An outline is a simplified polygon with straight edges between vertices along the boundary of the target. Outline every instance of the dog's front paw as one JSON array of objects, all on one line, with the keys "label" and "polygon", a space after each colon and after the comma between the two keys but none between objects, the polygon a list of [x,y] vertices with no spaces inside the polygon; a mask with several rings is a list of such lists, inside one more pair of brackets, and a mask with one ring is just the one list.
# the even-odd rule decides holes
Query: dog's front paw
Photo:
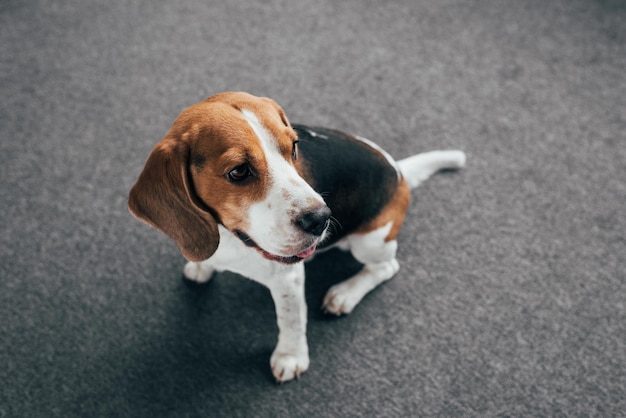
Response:
[{"label": "dog's front paw", "polygon": [[183,272],[184,276],[188,279],[197,283],[204,283],[208,281],[213,274],[215,270],[206,263],[204,262],[195,262],[189,261],[185,266]]},{"label": "dog's front paw", "polygon": [[271,358],[270,363],[274,377],[276,378],[277,382],[281,383],[289,381],[295,378],[298,379],[301,373],[305,372],[309,366],[309,357],[307,353],[296,355],[289,353],[283,353],[274,351]]}]

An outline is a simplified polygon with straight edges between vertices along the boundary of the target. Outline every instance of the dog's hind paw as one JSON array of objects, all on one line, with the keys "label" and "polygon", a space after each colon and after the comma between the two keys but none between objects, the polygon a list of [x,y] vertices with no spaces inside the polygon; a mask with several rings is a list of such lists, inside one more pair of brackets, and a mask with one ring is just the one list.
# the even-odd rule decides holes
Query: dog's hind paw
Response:
[{"label": "dog's hind paw", "polygon": [[352,311],[361,300],[362,296],[354,293],[346,283],[341,283],[334,286],[327,292],[321,309],[327,314],[331,314],[339,316],[351,313]]}]

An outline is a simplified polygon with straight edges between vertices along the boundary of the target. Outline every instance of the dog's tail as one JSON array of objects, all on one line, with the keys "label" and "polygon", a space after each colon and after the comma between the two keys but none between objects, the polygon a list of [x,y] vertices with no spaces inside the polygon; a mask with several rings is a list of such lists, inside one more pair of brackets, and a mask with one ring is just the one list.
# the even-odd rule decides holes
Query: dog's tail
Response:
[{"label": "dog's tail", "polygon": [[465,152],[456,150],[448,150],[444,151],[434,151],[422,153],[403,159],[398,161],[399,168],[411,189],[415,188],[422,182],[427,179],[433,174],[440,170],[449,169],[458,169],[465,166],[466,159]]}]

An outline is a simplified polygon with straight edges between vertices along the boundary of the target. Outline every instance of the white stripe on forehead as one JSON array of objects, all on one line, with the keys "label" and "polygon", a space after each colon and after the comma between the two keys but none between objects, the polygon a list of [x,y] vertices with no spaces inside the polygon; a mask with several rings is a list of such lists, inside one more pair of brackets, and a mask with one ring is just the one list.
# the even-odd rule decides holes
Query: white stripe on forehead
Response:
[{"label": "white stripe on forehead", "polygon": [[242,109],[241,111],[244,117],[247,122],[252,128],[254,132],[259,139],[261,143],[263,149],[268,155],[268,152],[279,152],[276,141],[268,131],[259,120],[255,113],[251,111],[246,109]]},{"label": "white stripe on forehead", "polygon": [[[255,113],[246,109],[242,109],[242,113],[246,121],[251,127],[259,140],[266,157],[270,173],[276,169],[285,170],[285,166],[291,168],[295,175],[295,170],[284,158],[280,152],[277,141],[268,131],[259,120]],[[287,173],[292,170],[287,169]]]},{"label": "white stripe on forehead", "polygon": [[267,180],[264,184],[266,188],[266,195],[262,200],[252,203],[247,209],[247,217],[249,224],[246,232],[260,248],[270,253],[285,256],[290,256],[303,252],[302,248],[310,245],[311,239],[298,225],[298,220],[301,215],[317,210],[325,205],[322,198],[299,174],[289,158],[280,152],[279,141],[259,119],[259,115],[248,109],[242,109],[242,115],[253,131],[258,140],[268,167]]}]

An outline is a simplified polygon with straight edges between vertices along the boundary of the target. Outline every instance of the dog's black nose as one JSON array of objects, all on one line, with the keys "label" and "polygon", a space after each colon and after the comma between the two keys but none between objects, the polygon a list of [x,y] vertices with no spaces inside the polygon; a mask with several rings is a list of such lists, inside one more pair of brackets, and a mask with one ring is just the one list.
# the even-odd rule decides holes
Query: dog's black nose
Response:
[{"label": "dog's black nose", "polygon": [[322,208],[312,211],[305,212],[296,219],[296,224],[305,232],[318,236],[324,232],[332,213],[330,209],[326,206],[322,207]]}]

